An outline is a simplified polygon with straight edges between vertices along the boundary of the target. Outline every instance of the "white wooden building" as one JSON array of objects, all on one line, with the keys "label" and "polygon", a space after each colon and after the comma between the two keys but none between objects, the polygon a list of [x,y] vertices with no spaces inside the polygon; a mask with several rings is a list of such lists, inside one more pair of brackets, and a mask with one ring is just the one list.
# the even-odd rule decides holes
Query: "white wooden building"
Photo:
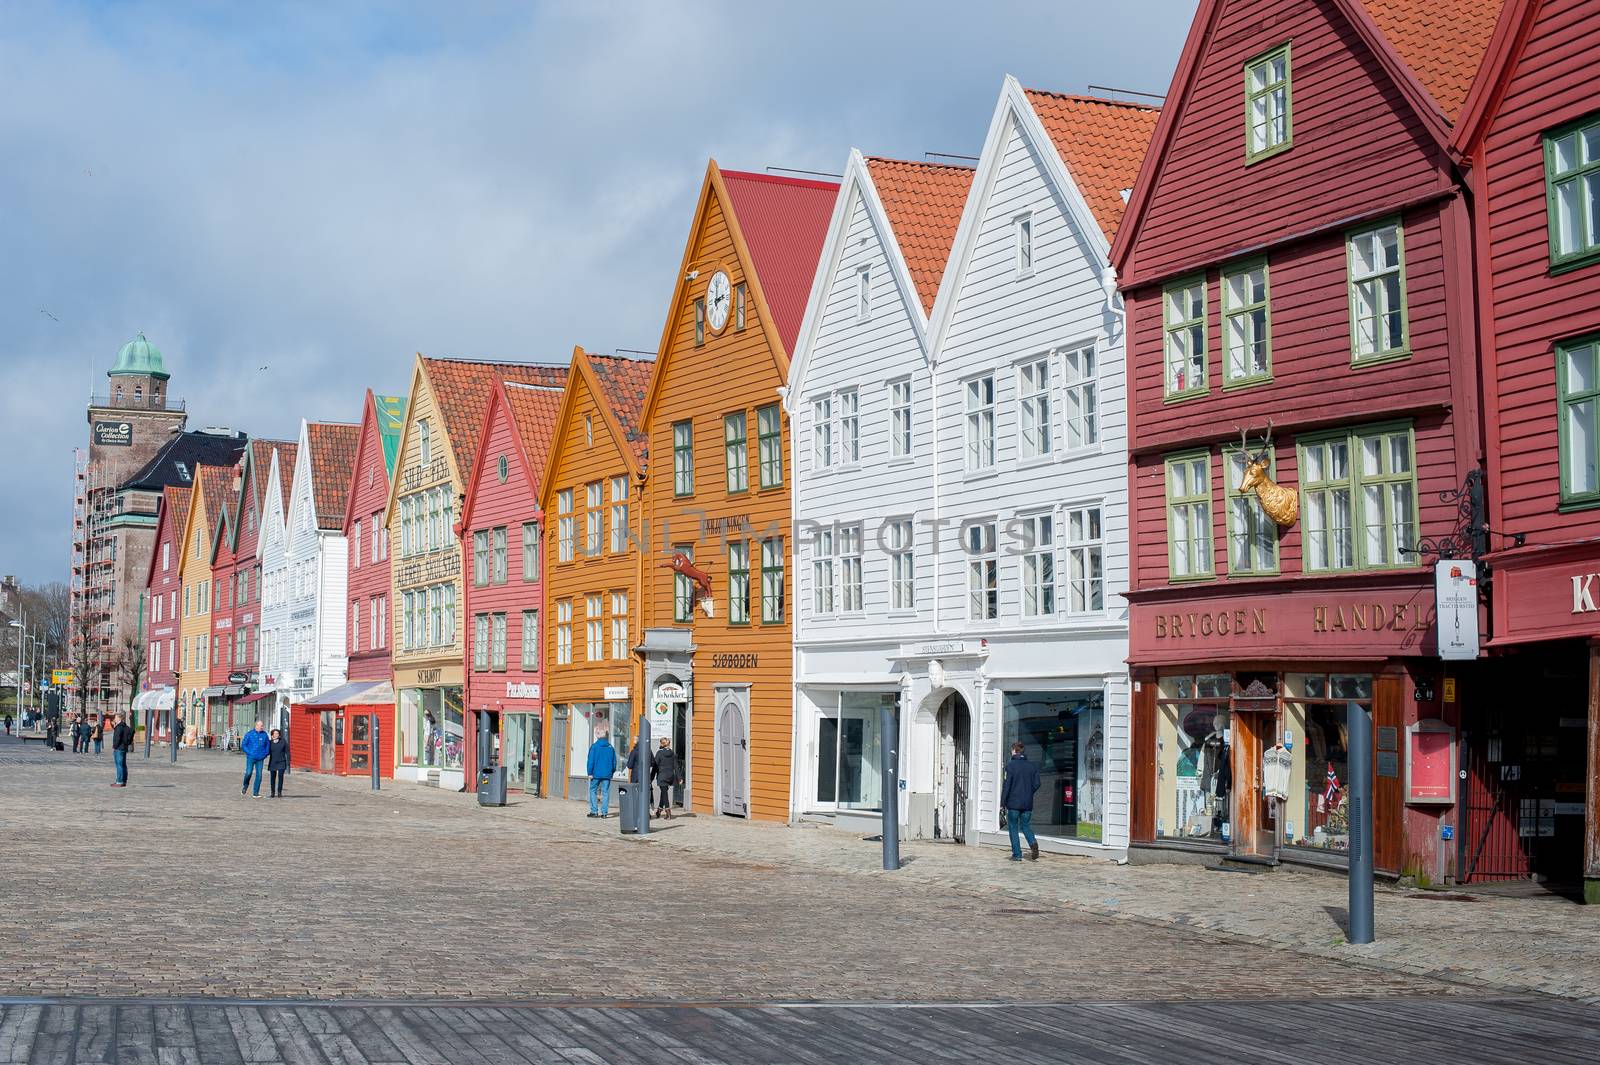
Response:
[{"label": "white wooden building", "polygon": [[359,436],[358,425],[339,423],[302,423],[286,526],[286,618],[282,629],[281,686],[289,691],[289,703],[296,704],[344,683],[347,678],[347,543],[343,530],[348,489]]},{"label": "white wooden building", "polygon": [[260,690],[277,693],[269,711],[272,726],[286,728],[288,724],[289,689],[288,677],[292,664],[288,659],[288,550],[286,520],[286,505],[298,460],[297,443],[294,464],[284,468],[285,449],[274,449],[270,463],[257,549],[262,571],[261,579],[262,597],[261,607]]}]

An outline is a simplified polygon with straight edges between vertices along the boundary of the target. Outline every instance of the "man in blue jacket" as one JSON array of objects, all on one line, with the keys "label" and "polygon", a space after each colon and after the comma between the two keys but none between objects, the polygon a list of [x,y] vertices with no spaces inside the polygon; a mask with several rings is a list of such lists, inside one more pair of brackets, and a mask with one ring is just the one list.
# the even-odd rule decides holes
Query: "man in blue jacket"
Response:
[{"label": "man in blue jacket", "polygon": [[272,741],[266,732],[262,721],[256,720],[252,729],[245,734],[240,745],[246,759],[246,764],[241,792],[242,796],[250,788],[252,775],[254,775],[254,789],[253,796],[259,798],[263,764],[269,753]]},{"label": "man in blue jacket", "polygon": [[1020,862],[1022,857],[1019,835],[1025,836],[1029,844],[1031,860],[1038,860],[1039,848],[1031,824],[1035,793],[1041,785],[1040,771],[1024,754],[1024,745],[1020,742],[1013,742],[1011,758],[1005,768],[1001,796],[1012,850],[1011,861]]},{"label": "man in blue jacket", "polygon": [[617,761],[616,752],[607,734],[603,733],[592,744],[588,753],[586,772],[590,778],[589,791],[589,817],[608,817],[612,777],[616,771]]}]

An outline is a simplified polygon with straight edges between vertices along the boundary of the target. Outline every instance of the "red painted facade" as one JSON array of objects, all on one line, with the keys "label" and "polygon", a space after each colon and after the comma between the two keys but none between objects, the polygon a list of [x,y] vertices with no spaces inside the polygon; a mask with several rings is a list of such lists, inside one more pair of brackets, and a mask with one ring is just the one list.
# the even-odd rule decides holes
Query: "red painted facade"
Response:
[{"label": "red painted facade", "polygon": [[389,474],[374,395],[369,388],[365,398],[356,459],[348,492],[344,531],[348,543],[347,576],[348,613],[351,627],[347,644],[349,681],[390,679],[390,633],[392,626],[389,598],[391,590],[388,536],[384,532],[383,514],[389,493]]},{"label": "red painted facade", "polygon": [[156,535],[146,587],[145,626],[150,648],[146,689],[176,687],[178,659],[181,652],[179,629],[182,608],[181,555],[181,539],[188,506],[189,492],[187,488],[167,487],[163,491],[158,518]]},{"label": "red painted facade", "polygon": [[233,531],[237,518],[237,496],[239,469],[236,465],[233,471],[234,481],[228,499],[215,517],[212,545],[211,588],[211,653],[209,679],[213,687],[226,686],[228,676],[235,668],[233,663],[234,651],[235,556]]}]

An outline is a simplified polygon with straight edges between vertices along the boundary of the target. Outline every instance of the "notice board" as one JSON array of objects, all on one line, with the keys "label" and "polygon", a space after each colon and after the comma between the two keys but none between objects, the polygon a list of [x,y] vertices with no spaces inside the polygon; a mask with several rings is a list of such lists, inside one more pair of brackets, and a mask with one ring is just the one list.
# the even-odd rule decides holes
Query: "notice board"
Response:
[{"label": "notice board", "polygon": [[1454,805],[1456,790],[1456,736],[1454,727],[1440,720],[1424,720],[1407,726],[1406,767],[1406,803],[1414,805]]}]

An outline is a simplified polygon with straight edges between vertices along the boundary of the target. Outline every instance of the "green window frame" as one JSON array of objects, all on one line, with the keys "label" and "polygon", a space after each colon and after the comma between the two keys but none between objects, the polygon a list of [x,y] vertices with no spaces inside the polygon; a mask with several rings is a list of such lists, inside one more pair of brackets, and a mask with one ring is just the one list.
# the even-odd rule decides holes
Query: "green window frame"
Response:
[{"label": "green window frame", "polygon": [[762,489],[783,486],[783,457],[781,412],[778,404],[771,404],[757,409],[758,435],[759,483]]},{"label": "green window frame", "polygon": [[[695,601],[693,581],[685,575],[673,572],[673,587],[674,621],[679,622],[689,622],[693,620],[693,610]],[[672,547],[673,553],[681,553],[688,561],[693,562],[694,552],[692,544],[679,544]]]},{"label": "green window frame", "polygon": [[1403,226],[1399,218],[1395,217],[1346,233],[1348,291],[1350,310],[1350,336],[1352,365],[1361,366],[1409,357],[1410,345]]},{"label": "green window frame", "polygon": [[749,540],[734,540],[729,542],[727,550],[728,580],[728,624],[736,626],[747,626],[750,622]]},{"label": "green window frame", "polygon": [[1245,156],[1247,166],[1291,149],[1293,140],[1292,111],[1291,44],[1286,42],[1244,63],[1244,96]]},{"label": "green window frame", "polygon": [[1414,428],[1408,421],[1350,428],[1302,437],[1297,442],[1301,487],[1301,522],[1304,547],[1303,568],[1307,573],[1404,568],[1417,564],[1409,549],[1416,544],[1418,515]]},{"label": "green window frame", "polygon": [[[1236,446],[1222,448],[1225,489],[1230,576],[1258,576],[1279,574],[1278,526],[1266,512],[1254,491],[1241,492],[1238,486],[1242,483],[1248,452]],[[1275,455],[1268,455],[1267,476],[1276,479]]]},{"label": "green window frame", "polygon": [[1231,265],[1223,270],[1221,278],[1221,298],[1224,388],[1270,381],[1272,376],[1271,347],[1270,276],[1266,258],[1256,258]]},{"label": "green window frame", "polygon": [[1166,456],[1164,464],[1169,555],[1169,580],[1174,582],[1207,579],[1214,577],[1212,534],[1211,455],[1209,449]]},{"label": "green window frame", "polygon": [[1563,509],[1578,509],[1600,505],[1600,333],[1559,343],[1556,347],[1560,474],[1560,498]]},{"label": "green window frame", "polygon": [[783,539],[779,536],[762,540],[761,559],[761,624],[783,624],[785,617],[785,604]]},{"label": "green window frame", "polygon": [[692,421],[684,420],[672,424],[673,465],[674,477],[674,496],[692,496],[694,489],[693,432]]},{"label": "green window frame", "polygon": [[1164,358],[1164,386],[1166,399],[1180,399],[1208,392],[1207,374],[1206,323],[1207,285],[1205,275],[1195,275],[1169,283],[1163,289]]},{"label": "green window frame", "polygon": [[748,442],[746,414],[742,411],[724,415],[725,461],[726,485],[728,494],[740,494],[748,491]]},{"label": "green window frame", "polygon": [[1543,140],[1549,238],[1549,259],[1552,273],[1600,261],[1600,112],[1546,133]]}]

